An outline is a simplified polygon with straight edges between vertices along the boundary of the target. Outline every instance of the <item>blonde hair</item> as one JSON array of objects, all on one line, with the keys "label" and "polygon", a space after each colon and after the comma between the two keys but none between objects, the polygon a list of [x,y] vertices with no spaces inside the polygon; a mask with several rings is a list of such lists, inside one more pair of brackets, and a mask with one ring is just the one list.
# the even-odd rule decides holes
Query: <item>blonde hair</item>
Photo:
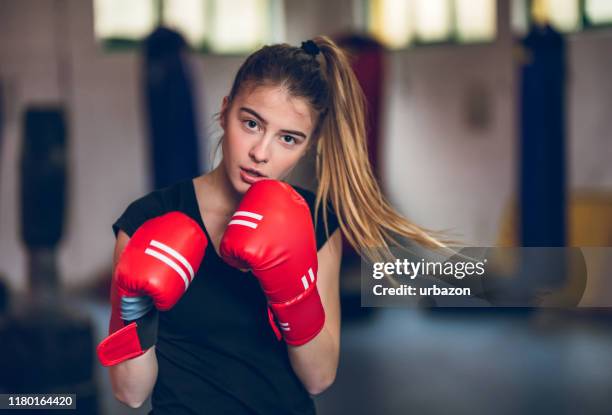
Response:
[{"label": "blonde hair", "polygon": [[[398,237],[408,238],[425,247],[432,248],[444,248],[449,241],[441,241],[442,233],[425,229],[416,225],[398,213],[385,198],[374,176],[368,157],[366,142],[366,103],[364,95],[345,53],[329,38],[322,36],[314,39],[323,56],[323,71],[331,91],[328,113],[323,122],[320,136],[317,143],[317,157],[316,164],[319,183],[316,195],[316,212],[321,204],[325,205],[330,201],[336,213],[341,230],[348,242],[358,251],[368,256],[372,255],[371,248],[389,249],[390,245],[401,246],[402,244]],[[327,211],[323,209],[324,222],[327,226]]]}]

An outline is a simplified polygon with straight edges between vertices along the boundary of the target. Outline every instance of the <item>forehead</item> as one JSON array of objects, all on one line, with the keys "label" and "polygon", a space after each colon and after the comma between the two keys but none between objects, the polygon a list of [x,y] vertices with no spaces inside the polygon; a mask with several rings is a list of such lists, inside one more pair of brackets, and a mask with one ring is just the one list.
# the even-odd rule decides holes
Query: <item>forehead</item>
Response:
[{"label": "forehead", "polygon": [[304,130],[305,133],[309,133],[314,121],[314,114],[309,103],[305,98],[292,96],[285,87],[274,85],[260,85],[258,86],[245,88],[237,97],[238,108],[243,107],[248,107],[254,110],[265,119],[268,123],[279,125],[281,128],[294,129],[298,127]]}]

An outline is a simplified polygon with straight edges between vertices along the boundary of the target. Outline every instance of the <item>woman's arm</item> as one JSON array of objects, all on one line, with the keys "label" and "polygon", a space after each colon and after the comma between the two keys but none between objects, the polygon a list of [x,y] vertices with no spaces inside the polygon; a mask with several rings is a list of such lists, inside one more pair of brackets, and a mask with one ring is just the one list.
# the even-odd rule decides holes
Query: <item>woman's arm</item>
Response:
[{"label": "woman's arm", "polygon": [[110,375],[113,392],[116,399],[132,408],[140,408],[152,392],[158,373],[157,359],[155,353],[155,346],[153,346],[142,355],[136,358],[130,359],[109,368]]},{"label": "woman's arm", "polygon": [[334,382],[339,360],[340,334],[340,316],[339,277],[342,243],[341,233],[338,228],[318,252],[318,267],[317,286],[325,312],[325,325],[319,334],[309,342],[301,346],[288,346],[290,362],[296,374],[310,394],[315,395],[323,392]]},{"label": "woman's arm", "polygon": [[[136,358],[130,359],[116,365],[109,367],[109,370],[113,392],[116,399],[133,408],[138,408],[144,403],[150,394],[156,382],[158,371],[157,361],[155,353],[155,347],[151,347],[145,354]],[[119,231],[114,251],[113,270],[114,271],[119,258],[130,238],[125,232]]]}]

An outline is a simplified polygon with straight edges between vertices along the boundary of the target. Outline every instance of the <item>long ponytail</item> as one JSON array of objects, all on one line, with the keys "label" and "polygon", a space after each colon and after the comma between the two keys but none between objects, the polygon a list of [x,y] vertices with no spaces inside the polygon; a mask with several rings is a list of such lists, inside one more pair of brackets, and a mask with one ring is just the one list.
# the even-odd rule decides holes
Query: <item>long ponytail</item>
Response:
[{"label": "long ponytail", "polygon": [[[329,106],[322,125],[317,145],[317,153],[316,166],[319,183],[316,195],[316,212],[321,204],[325,206],[330,202],[337,215],[339,224],[343,234],[349,243],[358,251],[368,256],[372,248],[382,248],[387,250],[392,245],[401,245],[401,237],[408,238],[428,248],[440,248],[446,246],[438,232],[421,228],[396,212],[385,198],[374,176],[368,157],[366,142],[366,102],[362,90],[345,54],[329,37],[321,36],[313,39],[323,55],[322,70],[329,86]],[[323,209],[324,223],[327,229],[327,210]]]}]

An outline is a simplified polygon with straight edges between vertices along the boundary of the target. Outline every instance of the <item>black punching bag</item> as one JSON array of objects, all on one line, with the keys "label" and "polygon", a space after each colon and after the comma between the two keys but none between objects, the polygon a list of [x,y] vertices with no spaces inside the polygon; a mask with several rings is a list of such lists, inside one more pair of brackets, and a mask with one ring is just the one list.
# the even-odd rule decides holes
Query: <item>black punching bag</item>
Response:
[{"label": "black punching bag", "polygon": [[521,44],[529,60],[521,67],[520,150],[520,228],[521,246],[530,247],[561,247],[566,245],[566,173],[565,106],[565,40],[561,35],[549,26],[534,26]]},{"label": "black punching bag", "polygon": [[179,33],[160,26],[144,40],[144,73],[146,108],[153,174],[153,187],[156,189],[168,186],[178,181],[196,176],[200,173],[199,148],[191,80],[184,54],[187,49],[185,40]]},{"label": "black punching bag", "polygon": [[[56,264],[57,250],[64,228],[68,170],[67,165],[68,144],[64,110],[60,107],[34,107],[26,110],[23,120],[23,138],[20,161],[21,236],[27,255],[30,296],[22,301],[15,301],[13,309],[9,308],[5,318],[0,319],[0,393],[35,394],[75,394],[76,409],[50,412],[94,415],[98,413],[97,388],[94,369],[94,337],[91,322],[67,298],[63,298]],[[41,413],[46,411],[21,409],[18,413]]]},{"label": "black punching bag", "polygon": [[34,298],[38,300],[44,297],[51,300],[56,297],[59,284],[57,275],[55,250],[62,236],[65,216],[66,182],[67,164],[66,160],[67,134],[63,108],[45,107],[33,107],[25,110],[20,164],[21,182],[20,191],[21,213],[21,237],[28,254],[29,287]]},{"label": "black punching bag", "polygon": [[66,132],[63,110],[55,108],[32,108],[25,111],[24,122],[24,136],[21,152],[21,235],[26,246],[33,249],[40,248],[51,248],[56,246],[61,237],[64,221],[66,184],[65,180],[66,176],[65,140]]},{"label": "black punching bag", "polygon": [[519,299],[518,305],[537,305],[542,303],[547,295],[561,290],[567,279],[567,250],[563,248],[566,244],[566,150],[565,127],[565,72],[566,50],[564,37],[548,25],[533,25],[521,45],[527,58],[521,68],[520,79],[520,178],[520,239],[522,248],[519,269],[515,283],[507,293],[513,301]]}]

